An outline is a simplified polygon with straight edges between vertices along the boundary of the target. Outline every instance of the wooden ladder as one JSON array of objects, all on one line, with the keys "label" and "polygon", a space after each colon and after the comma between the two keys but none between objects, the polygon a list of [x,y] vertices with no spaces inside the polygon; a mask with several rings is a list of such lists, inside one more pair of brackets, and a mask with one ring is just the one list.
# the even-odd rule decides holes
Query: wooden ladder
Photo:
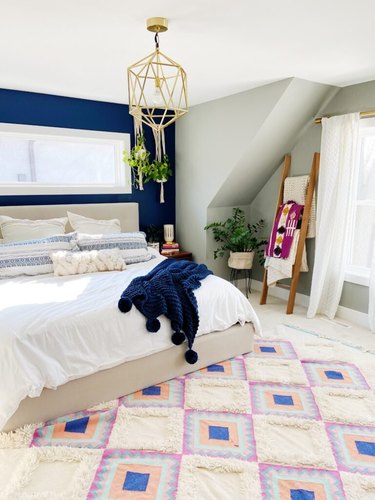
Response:
[{"label": "wooden ladder", "polygon": [[[320,153],[314,153],[306,197],[301,226],[295,261],[293,268],[291,282],[289,289],[289,296],[287,306],[286,314],[292,314],[294,309],[295,299],[300,273],[303,252],[307,231],[313,197],[319,169],[320,157]],[[284,184],[285,180],[288,176],[291,162],[291,155],[285,155],[284,164],[279,191],[279,195],[274,220],[275,221],[278,210],[281,204],[283,204],[284,190]],[[267,304],[266,303],[268,291],[267,278],[267,270],[265,269],[264,274],[262,292],[260,302],[261,305]]]}]

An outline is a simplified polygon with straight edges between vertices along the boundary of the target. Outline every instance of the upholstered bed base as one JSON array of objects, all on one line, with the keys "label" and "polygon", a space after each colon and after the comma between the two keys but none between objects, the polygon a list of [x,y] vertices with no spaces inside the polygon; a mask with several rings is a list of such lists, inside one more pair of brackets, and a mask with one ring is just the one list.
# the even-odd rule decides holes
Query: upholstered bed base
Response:
[{"label": "upholstered bed base", "polygon": [[254,330],[251,323],[247,323],[243,327],[236,325],[224,331],[211,333],[195,338],[195,348],[199,354],[199,361],[194,365],[187,364],[184,358],[185,346],[174,346],[169,349],[142,358],[127,362],[113,368],[101,371],[85,377],[71,381],[57,388],[58,390],[44,389],[40,397],[36,398],[27,398],[22,401],[18,409],[8,422],[3,430],[8,431],[29,423],[41,422],[90,407],[104,401],[108,401],[116,398],[187,373],[252,350]]}]

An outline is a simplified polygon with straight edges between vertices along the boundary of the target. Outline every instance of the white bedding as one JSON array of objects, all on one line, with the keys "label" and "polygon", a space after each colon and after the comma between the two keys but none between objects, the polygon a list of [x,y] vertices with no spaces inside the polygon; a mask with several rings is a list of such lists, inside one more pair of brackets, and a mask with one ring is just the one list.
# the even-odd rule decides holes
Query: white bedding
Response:
[{"label": "white bedding", "polygon": [[[67,382],[119,364],[172,347],[169,321],[164,317],[159,318],[163,327],[156,333],[148,333],[145,328],[145,318],[133,307],[129,313],[123,314],[118,310],[117,303],[122,292],[134,277],[146,274],[165,257],[158,257],[148,262],[129,266],[125,271],[87,274],[79,276],[55,277],[51,275],[32,277],[20,277],[0,281],[0,430],[26,396],[38,397],[44,387],[54,388]],[[200,319],[198,336],[217,330],[223,330],[237,323],[253,322],[256,332],[260,333],[259,321],[250,304],[243,294],[227,281],[214,276],[208,276],[196,292]]]}]

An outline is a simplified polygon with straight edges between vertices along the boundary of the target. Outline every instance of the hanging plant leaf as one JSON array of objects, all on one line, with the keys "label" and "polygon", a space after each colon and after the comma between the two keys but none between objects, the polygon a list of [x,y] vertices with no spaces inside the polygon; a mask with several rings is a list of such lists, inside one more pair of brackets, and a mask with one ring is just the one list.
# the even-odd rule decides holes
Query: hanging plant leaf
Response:
[{"label": "hanging plant leaf", "polygon": [[146,150],[145,144],[145,140],[143,134],[137,135],[136,144],[131,150],[129,154],[126,150],[123,153],[123,161],[129,165],[132,170],[132,174],[133,184],[137,189],[143,190],[143,180],[146,171],[149,165],[150,152]]}]

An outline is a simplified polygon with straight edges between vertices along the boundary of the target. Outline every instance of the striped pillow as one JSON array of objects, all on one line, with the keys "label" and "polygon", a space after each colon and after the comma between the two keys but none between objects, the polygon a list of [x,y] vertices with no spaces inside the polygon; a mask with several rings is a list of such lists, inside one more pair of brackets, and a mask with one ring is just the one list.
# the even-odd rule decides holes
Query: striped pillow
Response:
[{"label": "striped pillow", "polygon": [[76,245],[76,233],[51,236],[47,238],[6,243],[0,246],[0,278],[6,278],[24,275],[28,275],[33,276],[41,274],[53,273],[53,263],[50,254],[60,250],[72,250]]},{"label": "striped pillow", "polygon": [[141,232],[129,232],[127,233],[121,233],[97,235],[78,233],[77,236],[77,243],[80,250],[88,251],[95,250],[100,250],[118,248],[121,250],[121,256],[125,261],[126,264],[131,264],[148,261],[155,257],[148,251],[145,233]]}]

